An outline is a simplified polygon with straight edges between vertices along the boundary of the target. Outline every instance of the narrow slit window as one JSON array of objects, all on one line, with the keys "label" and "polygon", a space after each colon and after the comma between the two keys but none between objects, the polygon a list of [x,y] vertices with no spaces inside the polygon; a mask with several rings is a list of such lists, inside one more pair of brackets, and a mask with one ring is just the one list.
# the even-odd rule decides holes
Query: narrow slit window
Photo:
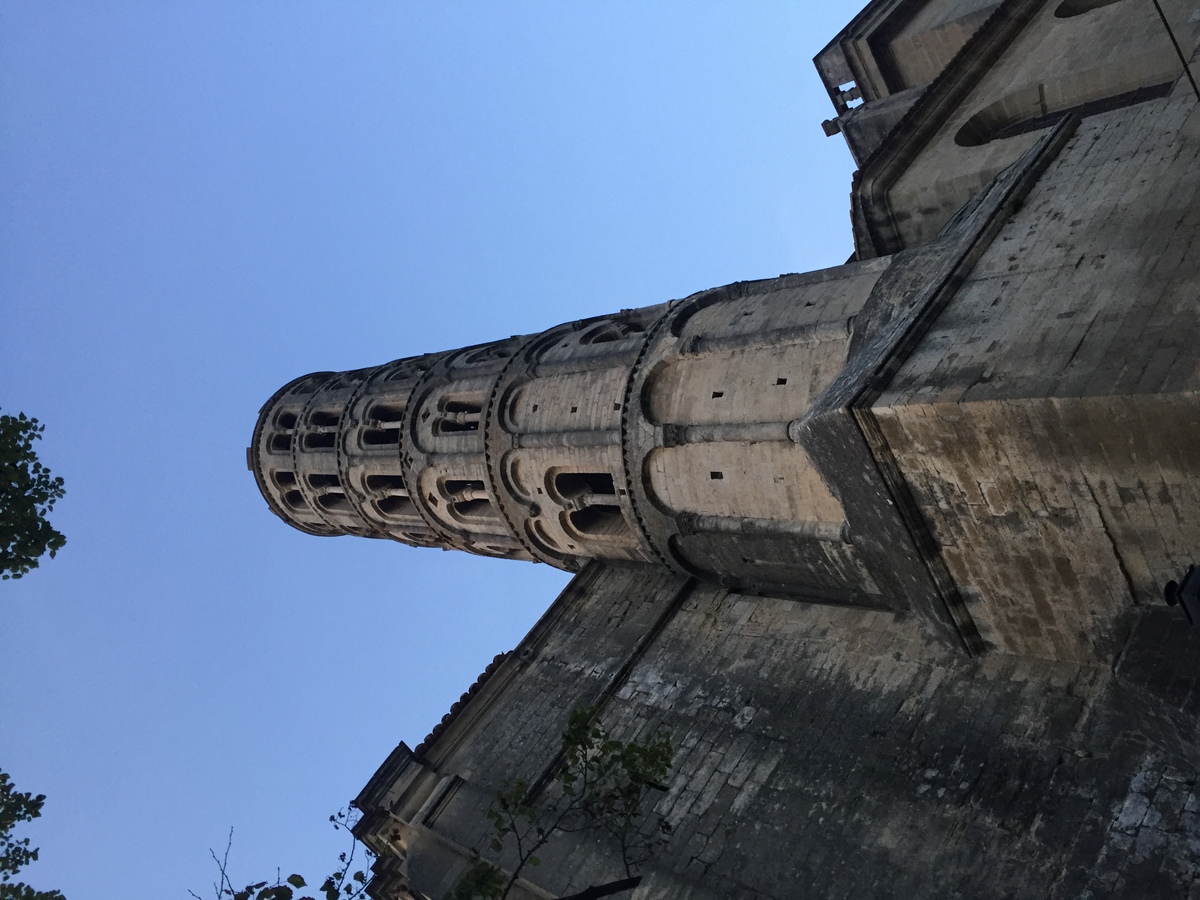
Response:
[{"label": "narrow slit window", "polygon": [[716,399],[721,398],[725,395],[723,391],[712,391],[712,399]]},{"label": "narrow slit window", "polygon": [[788,380],[785,376],[777,378],[775,383],[777,386],[786,385]]},{"label": "narrow slit window", "polygon": [[290,489],[296,482],[296,478],[295,473],[288,471],[277,471],[273,473],[273,478],[277,486],[286,489]]},{"label": "narrow slit window", "polygon": [[719,471],[710,471],[710,480],[723,480],[723,472]]},{"label": "narrow slit window", "polygon": [[312,474],[307,476],[307,481],[310,487],[318,490],[332,487],[336,488],[341,486],[340,478],[338,475],[322,474]]},{"label": "narrow slit window", "polygon": [[351,507],[345,495],[338,492],[332,492],[320,496],[317,501],[322,508],[329,511],[350,511]]},{"label": "narrow slit window", "polygon": [[276,434],[271,437],[270,448],[272,452],[287,452],[291,450],[292,442],[292,438],[290,434]]}]

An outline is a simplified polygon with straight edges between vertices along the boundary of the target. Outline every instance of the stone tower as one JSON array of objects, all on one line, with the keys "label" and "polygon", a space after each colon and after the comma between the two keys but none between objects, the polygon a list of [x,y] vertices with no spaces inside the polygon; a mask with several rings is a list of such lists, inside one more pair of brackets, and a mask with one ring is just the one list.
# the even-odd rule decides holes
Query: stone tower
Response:
[{"label": "stone tower", "polygon": [[[381,898],[441,897],[479,855],[510,866],[511,856],[489,852],[485,808],[505,776],[546,785],[568,711],[587,704],[610,733],[626,739],[665,728],[678,748],[669,788],[656,808],[674,830],[633,895],[638,898],[779,897],[1200,897],[1200,642],[1161,600],[1162,586],[1200,556],[1200,106],[1183,64],[1195,55],[1200,17],[1185,0],[1141,0],[874,0],[815,59],[837,114],[824,130],[845,137],[859,166],[850,196],[856,255],[840,268],[732,284],[645,309],[625,310],[479,346],[291,381],[263,406],[247,459],[273,512],[311,535],[357,535],[547,563],[579,574],[518,648],[499,658],[415,751],[402,743],[361,792],[359,836],[380,855],[370,893]],[[514,897],[554,897],[612,879],[613,851],[581,836],[558,849]]]}]

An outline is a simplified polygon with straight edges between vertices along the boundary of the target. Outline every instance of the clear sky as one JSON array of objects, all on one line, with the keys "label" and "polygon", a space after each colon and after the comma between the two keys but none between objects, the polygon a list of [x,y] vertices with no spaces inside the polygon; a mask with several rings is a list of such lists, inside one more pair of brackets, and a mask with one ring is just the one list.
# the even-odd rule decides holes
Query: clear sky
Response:
[{"label": "clear sky", "polygon": [[0,582],[0,765],[24,789],[49,795],[41,820],[23,830],[43,852],[26,879],[74,899],[162,899],[204,891],[215,873],[207,854],[234,827],[233,874],[327,873],[340,847],[326,817],[353,797],[397,741],[416,745],[497,652],[511,648],[568,581],[557,569],[351,538],[318,539],[288,528],[268,512],[243,459],[258,408],[280,384],[307,371],[358,367],[544,328],[562,321],[664,301],[724,283],[840,264],[852,252],[847,203],[852,163],[840,137],[824,138],[819,122],[833,114],[810,59],[853,16],[859,2],[639,3],[130,3],[7,2],[0,13],[0,410],[33,414],[48,426],[38,452],[68,488],[51,521],[69,537],[64,551],[20,582]]}]

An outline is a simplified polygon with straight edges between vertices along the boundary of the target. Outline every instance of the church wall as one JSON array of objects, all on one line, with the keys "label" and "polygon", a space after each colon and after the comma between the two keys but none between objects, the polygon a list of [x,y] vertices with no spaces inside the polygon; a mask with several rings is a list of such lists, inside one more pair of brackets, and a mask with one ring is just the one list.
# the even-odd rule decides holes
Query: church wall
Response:
[{"label": "church wall", "polygon": [[596,703],[614,688],[614,680],[669,607],[683,580],[659,568],[636,564],[592,565],[576,576],[544,618],[506,660],[497,676],[497,685],[504,683],[502,697],[461,734],[451,732],[436,741],[427,755],[432,762],[493,791],[504,778],[520,777],[533,783],[554,760],[569,711],[576,705]]},{"label": "church wall", "polygon": [[1200,399],[1195,285],[1200,282],[1200,260],[1190,250],[1200,235],[1199,112],[1186,83],[1173,96],[1086,119],[872,409],[939,542],[955,579],[967,589],[973,615],[985,639],[1011,652],[1079,659],[1108,653],[1114,640],[1113,617],[1132,603],[1158,603],[1163,583],[1182,574],[1200,543],[1200,524],[1185,512],[1200,502]]},{"label": "church wall", "polygon": [[[576,702],[601,703],[600,721],[620,740],[666,729],[675,745],[675,765],[654,810],[673,826],[634,898],[898,897],[1071,898],[1084,896],[1185,897],[1188,883],[1200,876],[1200,757],[1189,737],[1200,702],[1200,641],[1165,607],[1135,613],[1118,665],[1081,665],[996,654],[971,662],[927,638],[912,617],[744,596],[699,585],[650,609],[635,568],[613,567],[603,575],[580,575],[578,590],[542,635],[517,651],[529,657],[456,746],[453,725],[428,755],[442,773],[466,780],[424,825],[462,848],[488,856],[485,810],[497,781],[515,775],[533,782],[552,764],[565,715]],[[594,834],[556,840],[529,878],[556,896],[623,876],[614,847]],[[597,652],[596,635],[610,635],[604,652]]]},{"label": "church wall", "polygon": [[[1067,18],[1054,15],[1060,3],[1043,3],[1005,52],[946,119],[934,137],[888,191],[888,203],[904,245],[910,246],[931,238],[963,203],[1034,143],[1036,132],[1020,132],[1022,126],[1043,116],[1178,79],[1182,68],[1152,4],[1120,0]],[[1163,7],[1177,27],[1177,36],[1189,54],[1195,49],[1200,20],[1193,20],[1191,5],[1181,0],[1163,0]],[[1029,6],[1010,2],[1008,7]]]}]

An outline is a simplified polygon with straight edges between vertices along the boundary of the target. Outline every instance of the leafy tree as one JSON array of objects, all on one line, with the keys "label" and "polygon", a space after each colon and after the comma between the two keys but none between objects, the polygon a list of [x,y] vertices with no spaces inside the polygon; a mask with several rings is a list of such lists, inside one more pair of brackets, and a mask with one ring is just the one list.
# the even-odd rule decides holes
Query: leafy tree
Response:
[{"label": "leafy tree", "polygon": [[[363,900],[368,877],[363,868],[370,869],[369,861],[361,868],[354,868],[354,858],[359,844],[351,835],[358,814],[343,809],[328,818],[334,829],[350,835],[350,850],[339,854],[338,865],[330,875],[323,879],[315,892],[304,890],[310,886],[300,874],[291,874],[284,878],[277,870],[275,879],[250,883],[240,888],[235,887],[228,874],[228,860],[232,842],[232,829],[223,855],[219,857],[211,848],[210,853],[218,868],[218,881],[213,884],[213,900],[309,900],[325,900]],[[191,897],[202,900],[199,894],[189,890]]]},{"label": "leafy tree", "polygon": [[40,557],[47,553],[52,559],[65,543],[65,536],[51,527],[46,518],[56,502],[64,496],[63,478],[51,476],[50,470],[40,463],[33,448],[33,441],[41,438],[44,426],[20,412],[17,416],[0,415],[0,579],[19,578],[38,566]]},{"label": "leafy tree", "polygon": [[635,887],[642,880],[635,873],[671,830],[663,818],[648,832],[643,827],[645,799],[651,790],[661,790],[673,760],[673,747],[667,734],[658,731],[643,741],[623,742],[611,739],[594,718],[594,708],[578,706],[570,715],[562,740],[562,760],[552,779],[559,789],[546,803],[531,797],[529,785],[521,779],[507,779],[496,793],[487,814],[494,830],[489,849],[499,854],[508,843],[515,849],[517,864],[509,873],[483,860],[470,869],[446,900],[505,900],[526,866],[540,865],[539,851],[558,834],[587,831],[606,834],[618,843],[626,878],[589,888],[567,900],[592,900]]},{"label": "leafy tree", "polygon": [[38,858],[38,849],[29,847],[29,838],[16,839],[12,837],[12,828],[21,823],[31,821],[40,816],[45,796],[19,792],[15,788],[9,775],[0,770],[0,900],[65,900],[59,891],[37,891],[26,884],[12,880],[21,868]]}]

